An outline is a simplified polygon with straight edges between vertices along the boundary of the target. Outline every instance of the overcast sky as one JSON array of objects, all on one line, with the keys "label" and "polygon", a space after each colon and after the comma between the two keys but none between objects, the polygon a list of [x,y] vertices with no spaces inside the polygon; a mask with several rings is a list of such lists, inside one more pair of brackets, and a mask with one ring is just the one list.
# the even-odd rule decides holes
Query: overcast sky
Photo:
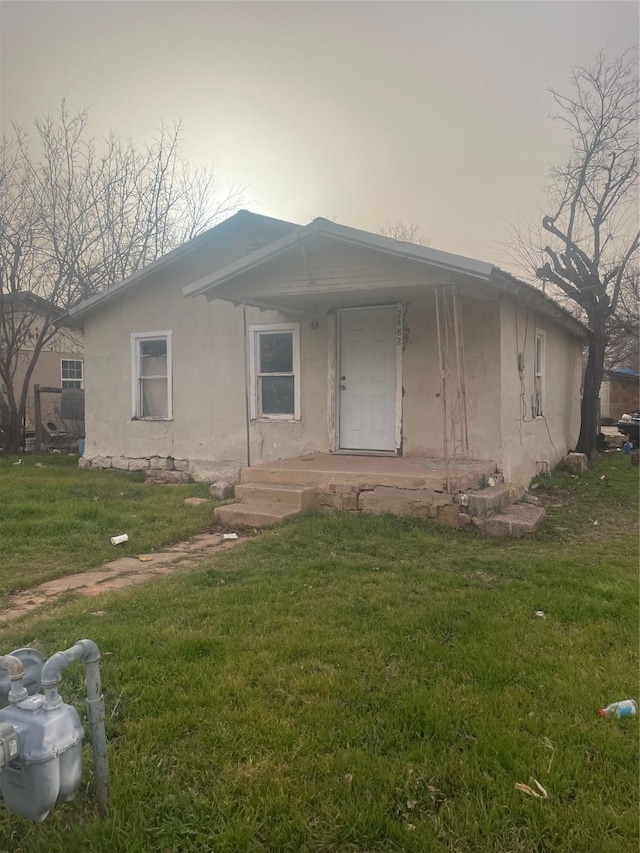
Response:
[{"label": "overcast sky", "polygon": [[320,216],[376,232],[388,220],[417,224],[434,247],[490,261],[506,262],[499,246],[506,238],[507,225],[540,211],[548,163],[564,159],[567,139],[547,117],[552,103],[546,87],[567,88],[572,66],[589,64],[600,49],[613,57],[639,41],[638,2],[208,2],[5,2],[0,3],[0,122],[5,129],[11,119],[27,126],[37,115],[54,110],[63,92],[72,107],[91,107],[92,128],[98,136],[112,128],[141,142],[149,142],[158,123],[183,119],[189,160],[215,163],[221,181],[236,179],[248,185],[253,211],[303,223]]}]

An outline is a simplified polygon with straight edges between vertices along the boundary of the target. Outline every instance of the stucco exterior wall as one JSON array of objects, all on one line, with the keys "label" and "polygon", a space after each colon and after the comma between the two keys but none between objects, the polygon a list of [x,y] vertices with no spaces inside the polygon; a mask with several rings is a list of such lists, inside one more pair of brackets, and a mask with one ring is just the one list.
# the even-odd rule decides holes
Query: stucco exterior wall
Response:
[{"label": "stucco exterior wall", "polygon": [[[575,447],[579,432],[582,345],[578,340],[561,329],[552,321],[509,299],[501,301],[501,401],[501,452],[498,459],[507,481],[525,484],[536,474],[548,468],[554,468],[567,452]],[[531,398],[534,388],[534,370],[536,329],[545,332],[545,356],[543,417],[532,418]],[[522,372],[518,366],[518,353],[523,353],[524,361]]]},{"label": "stucco exterior wall", "polygon": [[[403,355],[403,454],[408,455],[423,455],[439,457],[443,455],[443,431],[435,299],[432,292],[424,297],[412,301],[408,304],[405,316],[406,343]],[[482,459],[494,459],[499,452],[500,438],[500,385],[499,380],[500,362],[499,303],[495,300],[480,300],[464,295],[461,300],[464,344],[466,353],[465,366],[467,417],[471,457]],[[455,349],[450,347],[451,368],[455,370]],[[455,402],[451,398],[448,402],[450,408]]]},{"label": "stucco exterior wall", "polygon": [[[110,457],[139,458],[155,456],[189,460],[191,472],[198,478],[209,479],[219,476],[237,476],[239,468],[247,464],[245,377],[245,355],[242,308],[223,301],[187,300],[181,295],[182,282],[163,277],[142,285],[92,314],[85,324],[86,457]],[[326,393],[322,391],[326,384],[326,316],[317,330],[301,321],[302,421],[273,423],[251,422],[251,457],[254,462],[328,448]],[[132,419],[131,388],[132,383],[131,334],[172,331],[172,354],[173,418],[165,421]],[[247,307],[247,325],[291,321],[291,316]]]},{"label": "stucco exterior wall", "polygon": [[[247,443],[245,342],[242,307],[223,300],[185,299],[181,288],[214,268],[210,247],[204,249],[167,268],[89,314],[85,324],[86,458],[132,460],[169,457],[182,462],[196,479],[235,478],[248,461]],[[580,375],[580,343],[547,319],[540,319],[521,305],[517,314],[514,301],[462,293],[467,415],[471,457],[499,462],[507,480],[526,484],[545,458],[551,466],[576,442],[579,423]],[[249,428],[249,456],[254,463],[332,449],[328,396],[334,316],[331,311],[341,305],[403,301],[406,307],[402,373],[403,395],[403,453],[408,456],[443,456],[443,441],[434,291],[416,287],[415,270],[385,258],[384,271],[377,274],[378,294],[365,288],[366,275],[356,277],[362,293],[309,290],[316,303],[297,301],[298,313],[246,308],[247,325],[297,321],[300,327],[301,413],[300,421],[251,421]],[[173,412],[171,421],[132,420],[131,334],[172,331]],[[524,399],[530,413],[536,325],[546,332],[545,420],[522,417],[520,402]],[[303,289],[309,285],[306,266],[300,257],[281,277],[268,270],[262,283],[266,294],[282,280]],[[355,254],[343,252],[330,271],[337,281],[345,278],[344,269],[354,272]],[[525,366],[521,384],[517,352],[524,352]],[[455,349],[451,347],[452,370],[455,364]],[[396,292],[399,297],[386,300],[387,294]]]}]

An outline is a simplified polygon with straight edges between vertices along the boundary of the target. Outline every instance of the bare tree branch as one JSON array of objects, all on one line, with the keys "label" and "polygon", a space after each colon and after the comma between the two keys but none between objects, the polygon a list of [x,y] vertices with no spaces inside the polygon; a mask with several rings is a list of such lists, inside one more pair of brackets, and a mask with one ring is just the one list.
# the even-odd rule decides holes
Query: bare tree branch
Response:
[{"label": "bare tree branch", "polygon": [[584,377],[581,430],[577,448],[591,455],[596,447],[598,399],[608,342],[614,335],[619,353],[621,331],[630,328],[628,315],[625,323],[616,323],[616,316],[624,293],[626,308],[632,303],[630,280],[634,271],[637,292],[637,260],[640,243],[637,202],[638,182],[638,83],[636,51],[629,51],[610,63],[602,52],[590,67],[574,69],[569,94],[549,90],[557,108],[551,117],[565,127],[569,135],[569,155],[566,163],[551,168],[548,198],[551,211],[541,219],[542,230],[552,239],[540,249],[539,240],[517,228],[512,229],[510,255],[530,267],[532,258],[538,258],[534,275],[545,286],[550,283],[563,297],[578,305],[590,331],[588,359]]},{"label": "bare tree branch", "polygon": [[[63,309],[118,282],[170,250],[215,224],[242,204],[243,188],[234,183],[225,191],[218,187],[212,167],[192,168],[183,156],[182,125],[161,126],[151,144],[141,148],[113,133],[105,140],[96,141],[89,135],[87,110],[71,112],[63,98],[56,113],[36,120],[31,136],[18,127],[0,141],[0,420],[10,449],[16,449],[34,368],[39,355],[55,333],[54,321]],[[20,387],[15,388],[20,359]]]}]

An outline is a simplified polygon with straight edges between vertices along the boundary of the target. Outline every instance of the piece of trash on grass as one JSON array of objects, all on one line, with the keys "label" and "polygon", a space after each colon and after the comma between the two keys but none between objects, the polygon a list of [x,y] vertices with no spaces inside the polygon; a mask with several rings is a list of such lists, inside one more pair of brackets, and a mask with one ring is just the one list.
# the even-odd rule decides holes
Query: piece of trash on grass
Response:
[{"label": "piece of trash on grass", "polygon": [[549,738],[545,736],[543,739],[544,746],[551,751],[551,754],[548,767],[547,769],[547,773],[550,773],[552,763],[553,763],[555,753],[555,749]]},{"label": "piece of trash on grass", "polygon": [[127,542],[129,538],[127,534],[123,534],[121,535],[113,536],[110,540],[112,545],[116,545],[121,544]]},{"label": "piece of trash on grass", "polygon": [[91,614],[97,617],[101,617],[105,615],[106,613],[107,612],[103,610],[99,610],[97,611],[92,611]]},{"label": "piece of trash on grass", "polygon": [[537,791],[528,785],[523,783],[515,783],[515,788],[521,792],[529,796],[540,799],[548,799],[548,794],[545,788],[535,779],[531,777],[530,781],[535,785],[538,790]]},{"label": "piece of trash on grass", "polygon": [[604,480],[606,479],[606,475],[604,473],[602,476],[601,474],[600,480]]},{"label": "piece of trash on grass", "polygon": [[558,531],[565,532],[569,530],[570,529],[566,527],[556,526],[555,525],[555,529]]},{"label": "piece of trash on grass", "polygon": [[239,537],[237,533],[223,533],[222,535],[222,539],[225,540],[237,540]]},{"label": "piece of trash on grass", "polygon": [[34,467],[38,467],[40,468],[44,467],[43,463],[39,462],[35,463]]},{"label": "piece of trash on grass", "polygon": [[496,482],[495,478],[491,477],[488,478],[488,483],[489,487],[494,487],[496,486]]},{"label": "piece of trash on grass", "polygon": [[12,464],[15,466],[21,465],[22,463],[22,459],[20,458],[14,463]]},{"label": "piece of trash on grass", "polygon": [[536,617],[540,618],[541,619],[545,619],[547,618],[545,612],[541,610],[536,610],[535,613]]},{"label": "piece of trash on grass", "polygon": [[594,526],[599,525],[599,521],[598,520],[594,520],[593,523]]},{"label": "piece of trash on grass", "polygon": [[598,710],[598,714],[602,717],[611,716],[615,716],[619,718],[625,716],[634,716],[637,712],[637,703],[632,699],[628,699],[617,702],[611,703],[607,706]]},{"label": "piece of trash on grass", "polygon": [[529,490],[534,490],[538,488],[540,484],[538,483],[532,483],[529,488],[531,489]]},{"label": "piece of trash on grass", "polygon": [[140,561],[143,562],[151,561],[153,558],[152,556],[148,555],[142,555],[138,557]]}]

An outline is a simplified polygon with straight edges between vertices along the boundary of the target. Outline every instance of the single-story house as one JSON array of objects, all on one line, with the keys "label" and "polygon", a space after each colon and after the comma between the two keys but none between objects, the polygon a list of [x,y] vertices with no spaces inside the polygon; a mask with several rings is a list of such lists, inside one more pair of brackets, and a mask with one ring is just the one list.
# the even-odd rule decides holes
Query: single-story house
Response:
[{"label": "single-story house", "polygon": [[291,460],[335,459],[347,455],[366,481],[363,457],[379,460],[374,466],[407,466],[428,459],[439,467],[446,492],[457,488],[453,470],[500,471],[508,482],[526,484],[534,474],[554,466],[575,443],[579,431],[581,367],[585,328],[545,294],[491,264],[318,219],[304,226],[242,211],[110,289],[78,305],[70,313],[66,325],[84,331],[86,382],[86,440],[82,465],[136,469],[167,466],[189,471],[195,479],[238,481],[241,471],[282,461],[296,483]]}]

